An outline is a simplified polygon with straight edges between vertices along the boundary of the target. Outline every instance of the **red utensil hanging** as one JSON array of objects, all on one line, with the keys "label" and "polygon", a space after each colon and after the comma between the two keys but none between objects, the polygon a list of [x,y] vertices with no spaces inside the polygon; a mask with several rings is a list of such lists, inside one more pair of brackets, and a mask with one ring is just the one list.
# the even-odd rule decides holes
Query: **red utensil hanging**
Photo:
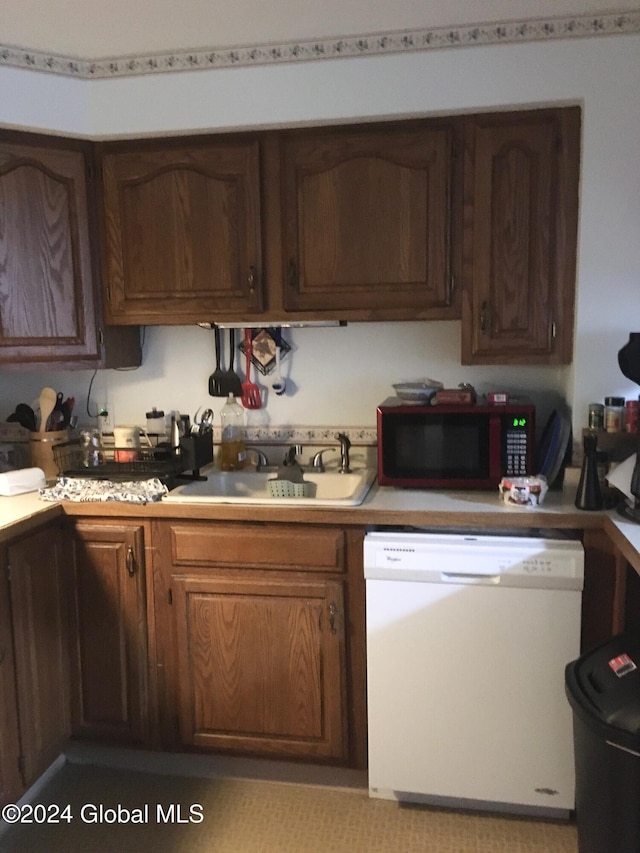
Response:
[{"label": "red utensil hanging", "polygon": [[258,409],[262,407],[262,403],[259,386],[251,381],[252,338],[250,329],[245,329],[245,357],[246,359],[245,380],[242,384],[242,394],[241,401],[243,406],[248,409]]}]

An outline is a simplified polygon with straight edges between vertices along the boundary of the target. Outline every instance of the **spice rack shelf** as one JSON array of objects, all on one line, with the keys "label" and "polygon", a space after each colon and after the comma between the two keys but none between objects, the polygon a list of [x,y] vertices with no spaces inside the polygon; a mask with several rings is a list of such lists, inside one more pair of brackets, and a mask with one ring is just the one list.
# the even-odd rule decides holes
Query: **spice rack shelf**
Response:
[{"label": "spice rack shelf", "polygon": [[610,462],[619,463],[636,451],[639,438],[638,434],[623,432],[612,433],[605,430],[591,430],[585,427],[582,431],[582,437],[588,434],[597,436],[597,449],[606,453]]}]

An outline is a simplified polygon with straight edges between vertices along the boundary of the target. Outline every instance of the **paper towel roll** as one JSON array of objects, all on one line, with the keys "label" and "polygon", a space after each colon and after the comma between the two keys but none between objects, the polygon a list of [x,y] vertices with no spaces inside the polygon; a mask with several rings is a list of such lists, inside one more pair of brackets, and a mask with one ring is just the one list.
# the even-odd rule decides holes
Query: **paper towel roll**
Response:
[{"label": "paper towel roll", "polygon": [[36,491],[46,485],[46,478],[44,472],[41,468],[34,467],[30,468],[25,468],[3,473],[0,473],[0,496],[11,496]]}]

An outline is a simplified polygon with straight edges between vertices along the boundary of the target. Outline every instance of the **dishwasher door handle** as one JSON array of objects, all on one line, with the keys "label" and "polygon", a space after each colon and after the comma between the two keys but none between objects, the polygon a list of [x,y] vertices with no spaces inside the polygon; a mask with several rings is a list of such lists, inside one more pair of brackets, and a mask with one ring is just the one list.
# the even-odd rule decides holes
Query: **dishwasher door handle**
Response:
[{"label": "dishwasher door handle", "polygon": [[442,572],[441,575],[442,582],[449,583],[477,584],[482,585],[495,585],[499,584],[501,578],[500,574],[486,574],[455,572]]}]

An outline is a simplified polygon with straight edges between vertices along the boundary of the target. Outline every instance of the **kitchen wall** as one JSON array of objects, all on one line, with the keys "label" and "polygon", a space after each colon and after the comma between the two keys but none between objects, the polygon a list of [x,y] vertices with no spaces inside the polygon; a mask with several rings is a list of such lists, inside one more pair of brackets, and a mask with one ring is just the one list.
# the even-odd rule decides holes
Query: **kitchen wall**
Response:
[{"label": "kitchen wall", "polygon": [[[640,390],[621,375],[615,356],[632,331],[640,331],[640,173],[637,141],[640,137],[640,36],[607,36],[587,39],[445,49],[412,53],[85,81],[0,67],[0,90],[14,94],[0,103],[0,125],[102,138],[376,119],[578,102],[583,108],[583,152],[578,255],[577,331],[573,366],[562,368],[472,368],[460,366],[460,323],[352,324],[344,328],[297,329],[286,333],[294,351],[285,361],[296,393],[278,399],[272,394],[263,416],[273,425],[296,424],[374,425],[375,404],[389,393],[392,381],[428,375],[450,385],[469,380],[482,390],[491,387],[528,390],[547,407],[542,389],[564,396],[573,407],[575,430],[585,424],[587,404],[608,394],[636,396]],[[143,367],[133,372],[100,371],[93,385],[93,406],[107,401],[119,422],[140,421],[149,405],[191,411],[210,401],[205,385],[213,363],[212,335],[199,327],[147,328]],[[84,401],[91,373],[1,372],[0,377],[0,417],[6,417],[17,402],[35,397],[42,383],[50,384]]]},{"label": "kitchen wall", "polygon": [[[320,425],[375,426],[375,406],[393,392],[392,383],[403,379],[428,376],[454,387],[461,382],[473,382],[479,390],[505,388],[512,391],[528,389],[545,411],[564,390],[567,369],[461,367],[460,362],[460,324],[456,322],[351,324],[346,327],[287,329],[282,333],[292,349],[282,361],[282,370],[287,382],[287,393],[280,397],[269,391],[265,409],[247,412],[247,422],[256,425]],[[152,406],[169,411],[174,408],[192,415],[198,407],[211,406],[217,414],[225,400],[208,396],[208,377],[214,367],[213,332],[196,326],[188,327],[150,327],[145,330],[142,368],[126,371],[100,371],[92,384],[90,412],[95,415],[99,406],[105,404],[118,423],[144,423],[145,414]],[[0,417],[6,417],[18,401],[32,402],[44,381],[77,398],[79,418],[86,420],[86,398],[93,372],[20,373],[19,377],[0,376],[0,390],[5,411],[0,411]],[[271,377],[259,377],[254,369],[252,377],[268,390]]]}]

